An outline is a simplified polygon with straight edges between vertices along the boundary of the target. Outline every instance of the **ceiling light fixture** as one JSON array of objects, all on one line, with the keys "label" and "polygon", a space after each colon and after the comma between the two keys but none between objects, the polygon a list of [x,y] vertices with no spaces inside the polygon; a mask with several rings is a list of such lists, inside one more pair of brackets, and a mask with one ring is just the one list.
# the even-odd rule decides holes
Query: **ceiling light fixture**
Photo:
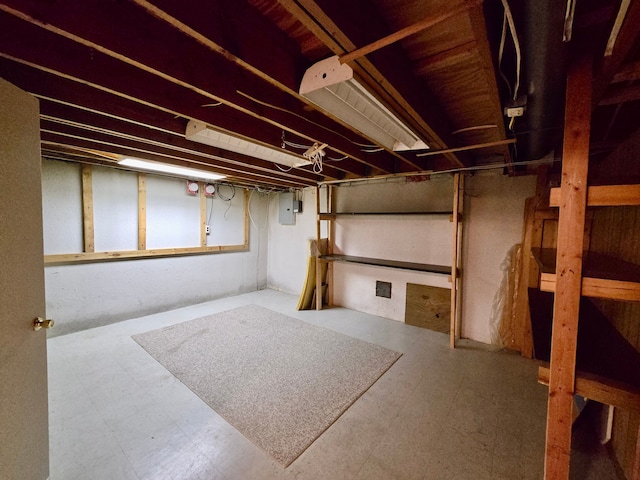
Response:
[{"label": "ceiling light fixture", "polygon": [[338,56],[333,56],[318,62],[312,66],[305,72],[300,86],[299,93],[324,110],[338,118],[389,150],[398,151],[428,149],[428,145],[354,78],[353,68],[346,64],[341,64]]},{"label": "ceiling light fixture", "polygon": [[211,172],[185,167],[178,166],[151,161],[132,158],[125,158],[117,162],[119,165],[148,171],[164,173],[180,177],[184,177],[192,179],[215,180],[226,178],[225,176]]},{"label": "ceiling light fixture", "polygon": [[192,120],[188,122],[185,135],[186,139],[231,151],[253,157],[293,167],[298,167],[311,164],[312,162],[302,156],[296,154],[283,149],[266,146],[262,144],[217,130],[200,121]]}]

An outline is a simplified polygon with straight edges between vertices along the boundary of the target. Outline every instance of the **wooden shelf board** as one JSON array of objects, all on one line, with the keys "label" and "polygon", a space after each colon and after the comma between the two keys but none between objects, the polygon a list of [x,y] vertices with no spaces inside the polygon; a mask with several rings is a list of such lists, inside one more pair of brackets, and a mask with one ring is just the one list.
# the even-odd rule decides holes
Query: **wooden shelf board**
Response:
[{"label": "wooden shelf board", "polygon": [[[582,295],[588,297],[603,298],[624,301],[629,301],[640,302],[640,283],[589,277],[583,277],[582,282]],[[547,292],[555,292],[556,286],[556,275],[549,273],[541,273],[540,290]]]},{"label": "wooden shelf board", "polygon": [[[624,410],[629,410],[640,412],[640,388],[636,386],[626,384],[600,376],[583,372],[576,372],[575,393],[589,399],[620,408]],[[538,378],[539,383],[549,386],[550,369],[547,367],[539,367]]]},{"label": "wooden shelf board", "polygon": [[[587,201],[587,206],[619,206],[640,205],[640,185],[607,185],[603,186],[592,186],[588,188]],[[559,208],[560,204],[561,189],[559,188],[552,188],[550,192],[550,206]]]},{"label": "wooden shelf board", "polygon": [[324,255],[319,258],[331,261],[336,261],[369,265],[374,266],[401,269],[432,273],[451,275],[452,271],[451,266],[445,266],[408,262],[354,256],[346,255],[335,255]]},{"label": "wooden shelf board", "polygon": [[[640,301],[640,266],[603,255],[590,253],[584,257],[582,286],[582,295],[589,297],[604,298],[626,301]],[[541,270],[540,281],[540,290],[548,292],[555,292],[556,280],[556,249],[532,249],[532,254]]]},{"label": "wooden shelf board", "polygon": [[431,211],[429,212],[348,212],[326,213],[320,213],[318,216],[320,220],[332,220],[338,217],[348,217],[361,216],[365,217],[380,216],[439,216],[452,215],[454,211]]}]

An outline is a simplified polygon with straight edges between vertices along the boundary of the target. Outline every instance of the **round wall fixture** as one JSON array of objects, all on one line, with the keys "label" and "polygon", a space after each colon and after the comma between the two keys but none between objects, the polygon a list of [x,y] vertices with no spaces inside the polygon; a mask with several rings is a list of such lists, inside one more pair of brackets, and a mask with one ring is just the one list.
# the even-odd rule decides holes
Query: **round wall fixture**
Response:
[{"label": "round wall fixture", "polygon": [[187,193],[191,195],[197,195],[199,191],[199,187],[198,182],[192,181],[187,181]]},{"label": "round wall fixture", "polygon": [[212,197],[214,196],[215,192],[215,185],[213,184],[206,184],[204,188],[204,192],[205,196]]}]

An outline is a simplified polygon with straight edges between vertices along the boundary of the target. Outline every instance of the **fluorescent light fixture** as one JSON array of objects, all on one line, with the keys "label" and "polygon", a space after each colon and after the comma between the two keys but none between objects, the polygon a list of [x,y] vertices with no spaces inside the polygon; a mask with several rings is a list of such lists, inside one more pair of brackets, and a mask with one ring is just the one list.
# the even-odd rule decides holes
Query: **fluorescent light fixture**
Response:
[{"label": "fluorescent light fixture", "polygon": [[117,162],[120,165],[145,170],[164,173],[181,177],[185,177],[193,179],[212,180],[217,180],[225,178],[226,176],[206,171],[156,162],[132,158],[125,158]]},{"label": "fluorescent light fixture", "polygon": [[286,150],[263,145],[253,141],[228,134],[215,129],[200,121],[192,120],[188,122],[185,135],[186,139],[231,151],[253,157],[293,167],[298,167],[311,164],[312,162],[301,156],[293,153]]},{"label": "fluorescent light fixture", "polygon": [[300,86],[299,93],[321,108],[354,128],[386,148],[395,151],[429,149],[428,145],[368,91],[355,79],[353,70],[349,65],[340,63],[338,56],[333,56],[316,63],[305,72]]}]

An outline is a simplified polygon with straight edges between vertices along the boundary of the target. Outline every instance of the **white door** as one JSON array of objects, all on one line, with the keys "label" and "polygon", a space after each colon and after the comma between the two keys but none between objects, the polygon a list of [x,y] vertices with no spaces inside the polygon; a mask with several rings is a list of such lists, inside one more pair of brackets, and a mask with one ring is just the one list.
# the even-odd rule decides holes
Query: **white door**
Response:
[{"label": "white door", "polygon": [[36,317],[45,317],[41,187],[41,171],[38,100],[0,78],[0,477],[4,480],[46,480],[49,475],[48,420],[46,330],[33,331],[33,322]]}]

